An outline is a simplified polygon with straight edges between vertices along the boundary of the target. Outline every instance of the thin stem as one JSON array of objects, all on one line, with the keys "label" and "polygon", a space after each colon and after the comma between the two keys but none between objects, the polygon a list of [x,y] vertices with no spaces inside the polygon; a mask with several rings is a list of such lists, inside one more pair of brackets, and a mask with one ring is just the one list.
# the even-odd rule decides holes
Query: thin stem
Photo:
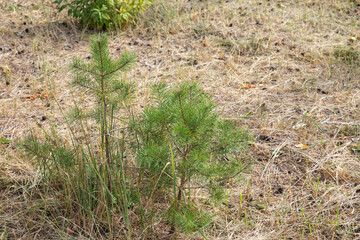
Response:
[{"label": "thin stem", "polygon": [[180,184],[177,198],[177,207],[179,206],[181,199],[181,195],[183,194],[181,194],[183,189],[186,182],[186,178],[184,172],[183,175],[182,175]]},{"label": "thin stem", "polygon": [[[107,187],[109,192],[107,201],[109,205],[107,206],[109,207],[112,206],[112,196],[111,198],[112,189],[111,170],[110,172],[111,167],[109,139],[109,137],[107,125],[107,106],[105,94],[105,83],[104,70],[102,54],[101,42],[99,39],[98,42],[99,52],[101,64],[101,98],[103,106],[103,110],[102,115],[103,115],[102,132],[102,141],[105,146],[105,155],[107,166],[105,169],[105,173],[107,176]],[[112,235],[111,221],[111,217],[110,212],[108,207],[107,211],[109,224],[110,235]]]},{"label": "thin stem", "polygon": [[[106,161],[109,167],[111,165],[110,158],[110,157],[109,136],[107,126],[107,104],[106,102],[104,81],[105,81],[103,73],[104,69],[103,66],[102,51],[101,47],[100,40],[98,41],[99,47],[100,58],[101,64],[101,71],[102,75],[101,80],[101,97],[103,105],[103,130],[102,134],[104,139],[105,145],[105,149]],[[109,190],[111,191],[111,186],[109,186]],[[109,177],[110,179],[110,174]]]}]

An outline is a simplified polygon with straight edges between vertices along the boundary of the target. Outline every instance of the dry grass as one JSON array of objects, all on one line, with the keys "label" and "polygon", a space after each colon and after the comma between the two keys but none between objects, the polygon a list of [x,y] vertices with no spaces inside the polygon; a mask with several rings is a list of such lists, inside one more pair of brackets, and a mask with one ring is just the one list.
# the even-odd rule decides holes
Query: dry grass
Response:
[{"label": "dry grass", "polygon": [[[238,121],[239,125],[248,126],[253,136],[253,166],[243,183],[229,188],[229,206],[213,210],[214,213],[224,212],[214,217],[214,222],[205,233],[208,239],[360,239],[360,145],[360,61],[360,3],[356,1],[320,0],[298,1],[276,1],[248,0],[244,1],[158,0],[144,15],[137,27],[121,33],[111,33],[109,46],[115,55],[124,50],[134,51],[138,56],[138,65],[127,77],[138,84],[137,106],[140,110],[147,100],[150,84],[160,81],[175,83],[189,79],[196,80],[214,97],[224,115]],[[69,237],[74,232],[82,232],[77,238],[90,238],[81,227],[70,224],[71,220],[61,219],[61,209],[58,209],[59,199],[50,188],[44,188],[35,167],[16,150],[15,142],[26,134],[30,128],[41,133],[39,126],[47,126],[49,120],[55,120],[60,131],[65,127],[51,97],[56,97],[65,109],[72,103],[72,90],[66,84],[70,77],[67,66],[73,56],[87,57],[90,31],[83,30],[63,14],[58,14],[49,1],[33,0],[4,1],[0,2],[0,71],[0,239],[44,239]],[[193,235],[189,239],[200,239],[202,235]],[[197,192],[198,202],[202,201],[202,194]],[[164,227],[158,223],[154,227],[159,230]]]}]

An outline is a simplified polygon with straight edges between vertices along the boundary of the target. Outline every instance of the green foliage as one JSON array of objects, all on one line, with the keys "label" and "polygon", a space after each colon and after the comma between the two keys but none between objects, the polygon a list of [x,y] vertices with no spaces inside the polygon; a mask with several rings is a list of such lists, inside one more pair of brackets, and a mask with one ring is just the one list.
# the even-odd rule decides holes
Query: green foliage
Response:
[{"label": "green foliage", "polygon": [[19,9],[19,6],[15,4],[10,4],[10,5],[6,7],[6,10],[10,12],[14,12]]},{"label": "green foliage", "polygon": [[360,64],[360,54],[357,50],[352,47],[342,47],[344,48],[339,48],[335,49],[334,54],[335,58],[349,65],[349,66],[357,68]]},{"label": "green foliage", "polygon": [[146,9],[148,5],[152,4],[152,0],[55,0],[54,3],[58,5],[60,13],[63,9],[68,9],[68,15],[78,19],[80,19],[81,24],[94,28],[98,30],[102,30],[118,28],[124,28],[133,23],[134,24],[140,13]]},{"label": "green foliage", "polygon": [[341,131],[341,133],[345,136],[358,136],[360,133],[360,126],[358,125],[347,125],[343,127],[342,127],[340,131]]},{"label": "green foliage", "polygon": [[198,24],[193,28],[194,34],[197,37],[203,37],[208,34],[209,30],[209,26],[205,23],[201,22],[202,23]]},{"label": "green foliage", "polygon": [[201,231],[201,229],[206,227],[211,221],[212,217],[205,213],[206,212],[201,212],[195,208],[190,207],[189,205],[185,205],[180,207],[173,206],[169,209],[167,218],[168,218],[170,223],[178,227],[183,231],[188,234],[193,232],[200,231]]},{"label": "green foliage", "polygon": [[11,143],[11,140],[6,138],[3,136],[1,136],[0,139],[0,145],[5,144],[3,145],[7,145]]},{"label": "green foliage", "polygon": [[219,46],[223,47],[223,48],[232,53],[240,54],[242,55],[247,54],[252,55],[256,54],[259,50],[261,50],[263,45],[264,45],[263,41],[260,39],[254,38],[250,38],[248,39],[239,40],[229,39],[220,39],[219,42]]},{"label": "green foliage", "polygon": [[[116,111],[132,92],[132,86],[121,79],[121,73],[130,69],[134,62],[135,56],[129,53],[122,54],[117,60],[113,60],[110,56],[108,48],[106,34],[91,37],[91,56],[92,62],[87,63],[75,57],[71,66],[74,77],[72,84],[77,87],[85,90],[87,94],[94,97],[97,103],[95,114],[87,113],[85,109],[80,109],[76,102],[74,109],[68,114],[69,118],[64,116],[70,131],[70,138],[65,138],[57,134],[55,125],[50,132],[44,131],[43,139],[39,139],[32,134],[25,138],[21,146],[30,157],[37,159],[40,168],[47,182],[60,187],[67,199],[68,209],[80,209],[86,217],[96,222],[100,221],[101,225],[106,225],[111,233],[112,219],[111,210],[116,209],[122,214],[129,231],[130,231],[129,219],[127,210],[130,203],[128,200],[129,192],[123,168],[124,146],[122,136],[114,136],[115,119],[121,118],[115,115]],[[97,120],[99,127],[99,134],[96,134],[96,139],[91,139],[88,135],[87,120],[92,117]],[[71,123],[76,122],[75,128]],[[107,218],[103,219],[104,214]]]},{"label": "green foliage", "polygon": [[[77,87],[83,88],[95,96],[98,102],[103,101],[106,97],[106,103],[109,104],[109,108],[118,107],[118,103],[120,103],[128,98],[129,94],[133,91],[132,84],[127,83],[121,79],[118,79],[119,75],[124,72],[130,70],[134,62],[135,56],[134,54],[125,52],[116,60],[111,59],[108,47],[106,35],[101,34],[101,35],[91,38],[92,45],[91,46],[91,57],[93,61],[89,64],[78,58],[74,58],[71,68],[72,68],[74,75],[73,85]],[[98,107],[102,108],[103,104],[99,104]]]},{"label": "green foliage", "polygon": [[356,143],[358,144],[355,144],[349,147],[349,150],[355,155],[360,158],[360,143]]},{"label": "green foliage", "polygon": [[[245,153],[247,136],[246,132],[239,128],[232,122],[221,119],[215,110],[215,106],[211,99],[200,88],[197,84],[183,83],[177,88],[168,89],[164,83],[153,87],[154,101],[147,106],[139,120],[135,119],[130,123],[136,140],[133,145],[135,150],[138,163],[148,177],[154,180],[148,182],[153,185],[156,181],[158,190],[171,189],[171,186],[178,190],[174,190],[174,198],[175,204],[172,211],[184,211],[183,198],[190,190],[185,189],[192,184],[194,179],[203,184],[203,188],[208,190],[213,200],[222,202],[224,195],[224,186],[227,180],[236,176],[243,170],[244,162],[239,153]],[[174,158],[175,168],[170,167],[170,159]],[[185,222],[181,220],[175,220],[170,221],[177,225],[178,221]],[[178,212],[171,217],[184,215]]]},{"label": "green foliage", "polygon": [[[80,210],[84,222],[90,222],[91,226],[105,226],[111,236],[114,223],[112,219],[115,212],[121,214],[127,228],[127,237],[131,238],[131,220],[127,211],[132,206],[132,211],[138,214],[144,232],[153,222],[153,218],[158,211],[151,208],[153,203],[160,200],[159,196],[170,195],[173,199],[165,217],[175,232],[179,229],[185,232],[201,231],[210,221],[211,217],[200,211],[192,199],[190,190],[197,185],[217,203],[223,203],[224,191],[229,179],[239,176],[243,169],[246,152],[247,132],[235,126],[235,122],[223,120],[217,113],[215,105],[209,96],[200,89],[199,85],[192,83],[183,83],[177,88],[168,88],[164,83],[153,87],[153,99],[138,117],[131,108],[126,117],[120,114],[121,107],[125,106],[133,91],[133,85],[128,83],[121,78],[121,73],[130,70],[136,57],[130,53],[124,53],[117,59],[111,59],[105,34],[91,37],[91,63],[74,57],[71,67],[73,75],[72,86],[84,90],[87,95],[93,97],[97,105],[91,110],[81,107],[74,101],[74,107],[67,115],[63,114],[66,121],[70,138],[58,133],[55,125],[40,138],[31,133],[21,145],[29,157],[36,159],[45,181],[60,190],[65,196],[67,216],[77,215]],[[93,134],[90,130],[89,124],[97,122],[98,134]],[[100,228],[94,231],[103,232]],[[90,118],[97,120],[89,122]]]}]

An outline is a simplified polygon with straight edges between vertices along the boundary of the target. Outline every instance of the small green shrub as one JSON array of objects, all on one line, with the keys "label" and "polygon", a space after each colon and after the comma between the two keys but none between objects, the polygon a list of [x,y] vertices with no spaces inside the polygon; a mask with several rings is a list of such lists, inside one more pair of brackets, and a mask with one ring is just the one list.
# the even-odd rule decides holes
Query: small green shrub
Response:
[{"label": "small green shrub", "polygon": [[119,28],[126,28],[130,24],[135,23],[136,20],[141,12],[146,9],[148,5],[152,4],[152,0],[55,0],[54,3],[58,5],[60,13],[64,9],[68,8],[68,15],[78,19],[80,19],[80,24],[94,28],[98,30],[103,30]]},{"label": "small green shrub", "polygon": [[[222,202],[225,191],[225,187],[228,180],[238,175],[244,169],[244,155],[246,148],[247,132],[235,126],[234,122],[224,120],[217,114],[215,106],[211,99],[200,88],[197,84],[184,83],[178,88],[167,88],[164,83],[153,87],[154,99],[145,109],[139,120],[135,118],[131,124],[135,140],[133,144],[136,154],[137,162],[143,171],[142,175],[147,181],[149,190],[157,189],[158,194],[173,189],[173,204],[170,210],[170,222],[176,227],[186,226],[186,230],[195,229],[198,224],[194,222],[191,226],[184,224],[184,219],[176,219],[176,216],[181,216],[193,209],[190,205],[190,192],[192,184],[201,184],[203,189],[207,191],[215,202]],[[205,219],[202,217],[198,218],[190,214],[195,219]]]}]

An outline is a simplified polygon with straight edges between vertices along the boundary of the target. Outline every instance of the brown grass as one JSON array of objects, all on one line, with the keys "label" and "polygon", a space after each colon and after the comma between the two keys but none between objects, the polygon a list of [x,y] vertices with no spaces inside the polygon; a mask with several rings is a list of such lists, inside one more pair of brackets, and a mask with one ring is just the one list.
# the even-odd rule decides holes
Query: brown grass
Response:
[{"label": "brown grass", "polygon": [[[110,33],[110,48],[114,55],[129,49],[138,55],[138,63],[135,69],[126,76],[138,85],[137,104],[139,110],[147,102],[150,84],[161,81],[174,84],[189,79],[198,81],[204,89],[214,97],[222,114],[249,128],[252,135],[253,166],[241,184],[229,187],[229,204],[212,210],[216,216],[213,224],[204,232],[208,239],[360,239],[360,146],[360,119],[360,57],[349,61],[342,57],[343,52],[360,53],[360,2],[334,0],[288,1],[233,0],[227,1],[176,0],[168,1],[156,0],[153,8],[146,11],[136,27],[120,33]],[[73,56],[87,57],[91,31],[83,30],[64,14],[58,14],[50,1],[30,0],[0,1],[0,139],[12,140],[10,144],[0,141],[0,239],[46,239],[70,237],[74,231],[85,233],[87,229],[78,231],[79,227],[69,224],[65,227],[56,223],[61,222],[58,198],[50,189],[42,189],[41,176],[33,165],[16,150],[15,143],[31,129],[41,133],[39,126],[47,126],[49,120],[55,120],[60,131],[65,128],[52,96],[56,97],[65,109],[72,103],[72,90],[66,83],[70,78],[67,66]],[[154,229],[162,230],[162,223],[155,223]],[[202,235],[196,234],[185,238],[198,239]],[[195,195],[200,203],[203,197],[200,192]],[[77,238],[91,238],[84,233]]]}]

